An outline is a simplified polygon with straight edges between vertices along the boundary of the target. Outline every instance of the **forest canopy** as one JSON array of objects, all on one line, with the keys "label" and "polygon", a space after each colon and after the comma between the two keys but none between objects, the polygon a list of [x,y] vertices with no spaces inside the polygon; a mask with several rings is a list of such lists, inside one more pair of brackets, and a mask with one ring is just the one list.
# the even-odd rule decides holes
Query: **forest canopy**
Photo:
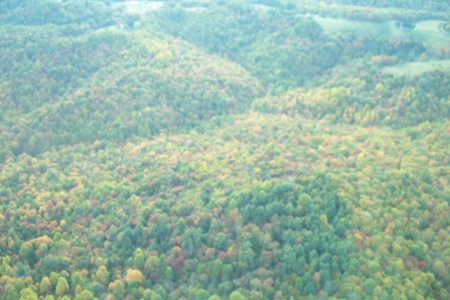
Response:
[{"label": "forest canopy", "polygon": [[106,1],[9,0],[0,2],[0,299],[151,299],[450,299],[450,271],[450,65],[449,6],[447,1],[284,1],[195,1]]}]

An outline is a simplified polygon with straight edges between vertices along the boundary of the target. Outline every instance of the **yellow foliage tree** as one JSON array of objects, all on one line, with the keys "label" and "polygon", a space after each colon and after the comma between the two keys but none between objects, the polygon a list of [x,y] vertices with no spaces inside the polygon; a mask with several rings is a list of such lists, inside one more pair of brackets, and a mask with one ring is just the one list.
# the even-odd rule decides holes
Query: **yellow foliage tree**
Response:
[{"label": "yellow foliage tree", "polygon": [[97,271],[96,274],[97,279],[102,283],[105,284],[108,282],[109,278],[109,273],[106,268],[105,266],[100,266]]},{"label": "yellow foliage tree", "polygon": [[136,281],[134,282],[142,283],[144,280],[145,279],[143,275],[140,270],[134,269],[128,269],[127,272],[127,274],[125,278],[126,281],[129,282]]}]

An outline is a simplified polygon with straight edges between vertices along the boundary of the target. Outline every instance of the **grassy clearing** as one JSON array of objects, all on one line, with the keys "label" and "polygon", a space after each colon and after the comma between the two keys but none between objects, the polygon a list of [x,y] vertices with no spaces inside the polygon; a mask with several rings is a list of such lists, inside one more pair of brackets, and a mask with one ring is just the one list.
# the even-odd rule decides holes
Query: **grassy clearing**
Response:
[{"label": "grassy clearing", "polygon": [[334,18],[315,16],[314,18],[324,30],[325,32],[330,34],[338,32],[352,32],[357,34],[372,35],[378,35],[383,34],[386,32],[390,32],[395,29],[395,25],[391,22],[375,23],[376,22],[360,21]]},{"label": "grassy clearing", "polygon": [[138,1],[127,1],[122,4],[120,4],[124,6],[126,13],[130,14],[134,14],[143,15],[149,12],[154,10],[159,9],[163,6],[164,2],[162,1],[150,1],[146,2]]},{"label": "grassy clearing", "polygon": [[450,35],[446,34],[439,29],[439,25],[443,21],[433,20],[428,21],[418,22],[414,35],[421,39],[422,41],[426,43],[431,47],[435,49],[438,49],[450,46]]},{"label": "grassy clearing", "polygon": [[384,73],[394,75],[395,77],[408,76],[416,76],[428,72],[433,71],[437,71],[450,72],[450,59],[446,60],[434,60],[423,62],[413,62],[386,67],[383,70]]},{"label": "grassy clearing", "polygon": [[395,24],[395,21],[377,22],[361,21],[333,18],[327,18],[316,16],[313,18],[319,23],[326,33],[331,34],[338,32],[350,32],[367,36],[384,36],[388,38],[404,38],[415,39],[426,44],[430,49],[437,50],[450,46],[450,36],[445,34],[439,30],[439,24],[443,21],[435,20],[429,20],[416,23],[416,28],[413,30],[407,30],[398,28]]}]

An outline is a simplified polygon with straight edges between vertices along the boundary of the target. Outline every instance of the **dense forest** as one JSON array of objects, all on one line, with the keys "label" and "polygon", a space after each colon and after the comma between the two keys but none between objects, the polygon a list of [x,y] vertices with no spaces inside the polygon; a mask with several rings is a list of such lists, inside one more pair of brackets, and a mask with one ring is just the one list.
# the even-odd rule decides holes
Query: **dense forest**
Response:
[{"label": "dense forest", "polygon": [[176,0],[164,1],[8,0],[0,2],[0,299],[12,300],[175,299],[217,300],[298,299],[450,299],[450,6],[448,1],[289,0]]}]

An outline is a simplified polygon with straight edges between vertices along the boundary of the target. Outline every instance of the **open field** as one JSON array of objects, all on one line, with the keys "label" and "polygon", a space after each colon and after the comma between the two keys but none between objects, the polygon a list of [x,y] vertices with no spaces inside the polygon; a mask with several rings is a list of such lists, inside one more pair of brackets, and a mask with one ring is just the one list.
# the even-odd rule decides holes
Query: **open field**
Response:
[{"label": "open field", "polygon": [[417,21],[415,30],[407,30],[398,28],[395,24],[395,21],[378,22],[360,21],[326,17],[314,16],[315,21],[319,23],[325,32],[332,34],[338,32],[350,32],[367,36],[377,36],[381,35],[394,38],[409,38],[416,39],[427,44],[430,48],[439,50],[440,49],[450,45],[450,37],[441,32],[438,27],[442,21],[436,20],[430,20],[418,22]]},{"label": "open field", "polygon": [[314,16],[314,20],[323,28],[325,32],[329,33],[342,32],[353,32],[357,34],[371,35],[375,35],[386,34],[386,32],[393,32],[396,28],[393,22],[385,22],[379,23],[364,21],[360,21],[328,17]]},{"label": "open field", "polygon": [[154,10],[159,9],[163,6],[164,2],[162,1],[150,1],[146,2],[140,1],[127,1],[120,5],[124,7],[126,12],[130,14],[137,14],[142,15]]},{"label": "open field", "polygon": [[413,62],[386,67],[383,70],[384,73],[392,74],[396,77],[407,76],[405,75],[412,76],[416,76],[428,72],[433,71],[437,71],[450,72],[450,60],[431,60],[433,61],[419,62]]}]

